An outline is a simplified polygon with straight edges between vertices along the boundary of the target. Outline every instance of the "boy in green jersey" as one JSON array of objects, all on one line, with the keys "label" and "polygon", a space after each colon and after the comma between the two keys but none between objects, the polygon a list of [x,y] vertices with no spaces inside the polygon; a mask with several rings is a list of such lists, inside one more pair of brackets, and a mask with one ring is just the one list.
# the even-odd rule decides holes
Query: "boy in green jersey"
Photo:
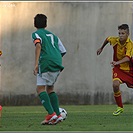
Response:
[{"label": "boy in green jersey", "polygon": [[36,31],[32,33],[32,38],[36,48],[35,49],[35,60],[34,75],[36,75],[37,79],[37,92],[39,96],[41,102],[44,107],[48,113],[48,114],[45,118],[45,120],[41,122],[42,125],[49,124],[56,124],[59,122],[63,121],[63,119],[60,114],[59,109],[59,103],[57,94],[54,91],[54,84],[56,81],[60,73],[64,68],[62,65],[62,57],[66,54],[66,50],[59,38],[55,35],[49,31],[45,29],[47,26],[47,17],[43,14],[37,14],[34,18],[34,27],[38,28],[37,29]]}]

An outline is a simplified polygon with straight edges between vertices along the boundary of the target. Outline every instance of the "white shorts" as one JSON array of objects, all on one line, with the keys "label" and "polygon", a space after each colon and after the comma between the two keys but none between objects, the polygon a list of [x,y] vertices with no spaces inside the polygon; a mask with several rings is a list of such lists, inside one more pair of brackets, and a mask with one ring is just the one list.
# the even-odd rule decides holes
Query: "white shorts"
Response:
[{"label": "white shorts", "polygon": [[37,86],[45,85],[46,87],[46,85],[51,86],[53,86],[57,79],[60,73],[60,71],[56,72],[48,72],[40,74],[37,74]]}]

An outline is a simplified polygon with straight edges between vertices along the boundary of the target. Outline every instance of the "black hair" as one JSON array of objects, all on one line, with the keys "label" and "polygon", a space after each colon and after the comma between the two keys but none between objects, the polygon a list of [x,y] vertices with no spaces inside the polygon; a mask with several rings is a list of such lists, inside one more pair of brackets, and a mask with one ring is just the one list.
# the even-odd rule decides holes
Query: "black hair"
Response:
[{"label": "black hair", "polygon": [[129,26],[127,24],[123,24],[119,26],[118,25],[118,30],[121,29],[127,30],[129,34]]},{"label": "black hair", "polygon": [[34,26],[37,28],[43,28],[47,27],[47,16],[46,16],[43,14],[37,14],[34,18]]}]

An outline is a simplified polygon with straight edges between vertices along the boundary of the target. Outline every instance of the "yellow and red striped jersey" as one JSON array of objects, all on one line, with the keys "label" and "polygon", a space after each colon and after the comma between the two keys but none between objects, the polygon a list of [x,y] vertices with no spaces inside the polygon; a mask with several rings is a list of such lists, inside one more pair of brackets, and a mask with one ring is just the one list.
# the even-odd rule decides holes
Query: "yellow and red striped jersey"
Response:
[{"label": "yellow and red striped jersey", "polygon": [[[124,57],[128,57],[130,60],[132,56],[133,58],[133,44],[132,40],[128,37],[124,45],[121,45],[119,39],[119,37],[109,36],[107,39],[107,40],[110,44],[111,46],[112,44],[114,52],[113,59],[114,61],[118,61],[124,58]],[[128,61],[130,62],[126,62],[119,65],[119,68],[126,71],[129,71],[133,69],[132,66],[133,68],[132,62]]]}]

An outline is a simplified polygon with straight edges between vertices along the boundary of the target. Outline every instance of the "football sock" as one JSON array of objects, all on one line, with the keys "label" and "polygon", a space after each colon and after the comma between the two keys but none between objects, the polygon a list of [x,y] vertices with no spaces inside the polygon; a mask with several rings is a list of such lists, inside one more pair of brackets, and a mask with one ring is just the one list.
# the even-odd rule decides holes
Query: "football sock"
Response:
[{"label": "football sock", "polygon": [[115,93],[114,92],[114,97],[117,105],[122,108],[123,108],[122,100],[121,96],[121,92],[119,91]]},{"label": "football sock", "polygon": [[49,96],[48,96],[47,92],[43,91],[45,92],[41,92],[39,95],[39,99],[40,98],[42,104],[46,110],[47,110],[48,114],[53,114],[54,112],[54,111],[50,102]]},{"label": "football sock", "polygon": [[57,94],[55,92],[51,92],[49,95],[49,96],[51,103],[52,106],[58,117],[59,114],[60,115],[59,107],[59,103]]}]

